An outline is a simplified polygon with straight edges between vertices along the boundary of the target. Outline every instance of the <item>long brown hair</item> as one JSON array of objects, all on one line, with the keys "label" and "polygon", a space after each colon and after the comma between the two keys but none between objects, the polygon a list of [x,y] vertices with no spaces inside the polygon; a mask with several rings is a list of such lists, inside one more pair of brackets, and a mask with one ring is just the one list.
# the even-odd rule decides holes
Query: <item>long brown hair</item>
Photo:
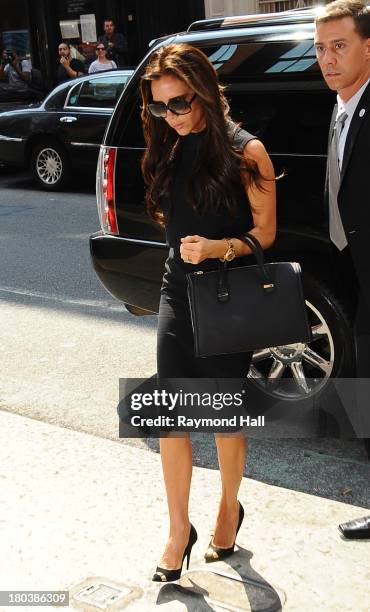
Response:
[{"label": "long brown hair", "polygon": [[262,177],[255,162],[246,160],[241,153],[232,147],[228,129],[229,119],[229,106],[224,94],[224,87],[219,84],[216,71],[207,57],[200,49],[181,43],[162,47],[153,53],[141,79],[141,93],[143,102],[142,113],[144,135],[147,147],[142,160],[142,170],[147,189],[146,193],[147,209],[150,216],[161,224],[165,224],[166,218],[161,207],[164,198],[168,197],[173,173],[174,160],[179,140],[177,133],[165,121],[154,118],[148,111],[148,104],[152,102],[151,82],[164,76],[171,75],[181,80],[195,93],[202,106],[206,123],[205,132],[192,174],[192,180],[186,195],[196,210],[201,214],[211,207],[215,211],[225,207],[233,216],[242,180],[246,186],[253,184],[262,189]]}]

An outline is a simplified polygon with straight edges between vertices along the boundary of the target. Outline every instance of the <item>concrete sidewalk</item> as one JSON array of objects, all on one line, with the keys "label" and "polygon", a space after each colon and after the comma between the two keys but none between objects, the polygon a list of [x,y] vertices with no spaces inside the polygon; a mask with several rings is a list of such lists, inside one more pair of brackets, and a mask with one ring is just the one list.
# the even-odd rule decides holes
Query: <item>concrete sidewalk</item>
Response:
[{"label": "concrete sidewalk", "polygon": [[[152,584],[151,577],[163,549],[168,526],[159,454],[125,445],[123,441],[113,441],[59,427],[6,412],[0,412],[1,546],[0,590],[70,590],[70,610],[78,606],[73,595],[92,582],[104,578],[108,585],[121,584],[126,593],[120,604],[133,612],[149,612],[160,608],[164,611],[258,610],[361,612],[370,611],[370,541],[344,541],[337,530],[337,523],[367,514],[362,508],[268,485],[244,478],[239,494],[247,515],[238,537],[239,550],[225,563],[205,565],[202,558],[216,514],[220,486],[218,471],[194,467],[190,507],[192,521],[197,529],[199,539],[193,550],[189,573],[183,573],[180,586]],[[57,608],[23,606],[20,610],[53,610]],[[99,610],[81,603],[83,610]],[[0,610],[16,609],[1,605]],[[221,576],[222,571],[236,578]]]}]

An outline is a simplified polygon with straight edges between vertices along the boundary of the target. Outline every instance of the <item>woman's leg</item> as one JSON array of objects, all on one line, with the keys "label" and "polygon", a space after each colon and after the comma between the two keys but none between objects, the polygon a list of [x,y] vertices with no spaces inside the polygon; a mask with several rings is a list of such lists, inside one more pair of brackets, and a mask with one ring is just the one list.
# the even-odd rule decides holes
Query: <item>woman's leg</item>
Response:
[{"label": "woman's leg", "polygon": [[[215,438],[222,485],[222,493],[213,538],[213,545],[223,548],[230,548],[234,543],[239,516],[239,506],[237,499],[239,489],[245,466],[247,445],[244,431],[234,436],[230,434],[215,434]],[[249,369],[253,352],[215,356],[203,360],[201,366],[203,370],[203,376],[216,376],[219,381],[219,391],[223,391],[223,379],[230,379],[239,378],[241,388],[242,387]],[[230,407],[228,416],[231,416],[230,411]],[[236,413],[240,412],[239,408]]]},{"label": "woman's leg", "polygon": [[[188,508],[192,469],[192,450],[190,438],[186,436],[179,437],[171,436],[160,439],[160,449],[164,480],[166,490],[170,524],[170,531],[164,553],[159,563],[160,568],[176,569],[180,567],[184,551],[188,541],[190,532],[190,523],[188,513]],[[185,289],[186,283],[184,277],[182,284],[185,290],[171,291],[171,297],[162,293],[160,303],[158,323],[157,358],[158,381],[162,381],[166,389],[166,379],[173,379],[191,377],[193,356],[191,319],[187,307],[186,293]],[[172,279],[172,284],[176,283],[176,279]]]},{"label": "woman's leg", "polygon": [[222,487],[222,492],[216,524],[213,539],[213,544],[218,547],[227,548],[234,544],[239,515],[239,506],[237,500],[238,492],[243,475],[246,457],[246,447],[247,447],[245,435],[241,433],[240,437],[232,437],[220,435],[215,435]]},{"label": "woman's leg", "polygon": [[180,567],[184,551],[189,538],[190,528],[190,523],[188,513],[188,508],[191,478],[192,474],[192,451],[191,442],[189,437],[169,437],[160,439],[160,449],[169,514],[170,524],[170,532],[164,553],[159,563],[159,566],[170,569],[176,569]]}]

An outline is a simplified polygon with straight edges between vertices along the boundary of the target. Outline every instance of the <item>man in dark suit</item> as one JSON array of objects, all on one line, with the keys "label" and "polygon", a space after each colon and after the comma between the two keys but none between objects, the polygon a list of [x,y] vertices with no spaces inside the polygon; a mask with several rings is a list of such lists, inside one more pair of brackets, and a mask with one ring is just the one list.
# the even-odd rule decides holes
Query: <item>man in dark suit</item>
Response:
[{"label": "man in dark suit", "polygon": [[[370,379],[370,257],[369,253],[370,233],[370,8],[357,0],[336,0],[324,7],[315,20],[315,43],[317,58],[325,80],[330,89],[337,90],[337,104],[334,109],[329,137],[328,162],[328,193],[330,237],[340,262],[350,261],[358,283],[358,304],[355,325],[355,333],[357,357],[357,377]],[[344,536],[351,538],[370,538],[370,516],[338,526]],[[368,437],[370,407],[366,409],[362,404],[359,408],[362,416],[364,435]],[[369,438],[366,442],[369,452]]]}]

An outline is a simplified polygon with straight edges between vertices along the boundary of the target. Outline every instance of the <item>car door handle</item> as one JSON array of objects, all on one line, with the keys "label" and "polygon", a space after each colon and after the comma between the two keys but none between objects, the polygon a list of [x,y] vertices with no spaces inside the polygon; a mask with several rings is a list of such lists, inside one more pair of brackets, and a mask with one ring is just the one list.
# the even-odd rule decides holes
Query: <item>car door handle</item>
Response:
[{"label": "car door handle", "polygon": [[71,123],[75,121],[77,121],[77,117],[71,116],[64,116],[60,118],[60,122],[67,123]]}]

